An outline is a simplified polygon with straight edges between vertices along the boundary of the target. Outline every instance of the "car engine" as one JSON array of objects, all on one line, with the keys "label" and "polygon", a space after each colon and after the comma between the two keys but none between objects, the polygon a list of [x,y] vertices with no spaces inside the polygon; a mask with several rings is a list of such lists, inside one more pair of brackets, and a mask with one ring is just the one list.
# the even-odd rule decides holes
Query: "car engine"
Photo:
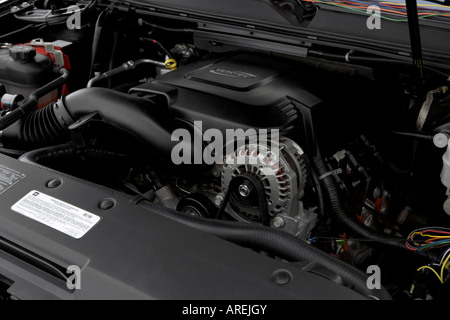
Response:
[{"label": "car engine", "polygon": [[[218,32],[209,34],[209,24],[150,10],[149,15],[141,7],[111,2],[33,1],[19,4],[12,1],[3,19],[17,22],[22,31],[6,30],[0,37],[1,153],[34,166],[43,167],[122,194],[139,204],[144,203],[167,209],[181,218],[228,224],[229,228],[259,228],[292,238],[364,273],[373,265],[380,267],[385,295],[395,300],[447,300],[450,293],[448,265],[450,233],[450,149],[448,69],[425,68],[423,85],[417,87],[409,64],[377,59],[368,54],[339,49],[328,52],[325,46],[313,45],[305,56],[238,42],[222,41],[230,35],[217,24]],[[253,249],[280,261],[287,259],[262,248]],[[72,23],[81,17],[81,25],[66,25],[67,18],[75,13]],[[283,4],[275,3],[282,12],[287,10]],[[329,264],[330,272],[340,273]]]}]

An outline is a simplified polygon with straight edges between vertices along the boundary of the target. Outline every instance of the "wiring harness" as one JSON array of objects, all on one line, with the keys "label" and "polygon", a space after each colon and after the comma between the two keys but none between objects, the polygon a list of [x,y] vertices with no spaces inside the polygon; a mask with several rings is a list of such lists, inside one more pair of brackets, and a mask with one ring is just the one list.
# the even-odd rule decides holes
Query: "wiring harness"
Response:
[{"label": "wiring harness", "polygon": [[[320,4],[344,8],[348,10],[369,15],[373,15],[374,13],[370,7],[376,5],[380,11],[380,18],[383,19],[396,22],[407,22],[406,5],[400,3],[380,1],[355,1],[357,0],[349,1],[345,0],[337,1],[307,0],[301,0],[304,2],[312,2]],[[418,4],[418,13],[419,19],[422,19],[434,17],[450,17],[450,7],[448,6],[437,4]]]},{"label": "wiring harness", "polygon": [[441,253],[439,257],[429,264],[420,267],[416,271],[423,271],[430,270],[439,280],[443,285],[445,282],[444,272],[449,269],[450,249],[450,229],[439,227],[426,227],[412,231],[408,236],[405,244],[410,250],[417,251],[423,251],[446,247],[446,249]]}]

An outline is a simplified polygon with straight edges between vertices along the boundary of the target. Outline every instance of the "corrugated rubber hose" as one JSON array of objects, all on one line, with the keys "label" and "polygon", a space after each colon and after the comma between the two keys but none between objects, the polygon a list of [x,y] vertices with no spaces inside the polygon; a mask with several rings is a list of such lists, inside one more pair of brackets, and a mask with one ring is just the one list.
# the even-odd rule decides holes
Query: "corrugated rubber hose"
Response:
[{"label": "corrugated rubber hose", "polygon": [[405,239],[403,239],[392,236],[373,230],[350,216],[343,207],[343,205],[335,179],[333,175],[329,175],[329,170],[322,156],[319,148],[317,148],[316,155],[313,159],[313,163],[319,176],[322,177],[321,182],[325,198],[328,199],[330,205],[332,218],[348,230],[352,235],[370,240],[379,245],[395,249],[399,249],[404,252],[405,252],[433,260],[434,260],[438,257],[433,252],[413,251],[407,248],[405,244]]}]

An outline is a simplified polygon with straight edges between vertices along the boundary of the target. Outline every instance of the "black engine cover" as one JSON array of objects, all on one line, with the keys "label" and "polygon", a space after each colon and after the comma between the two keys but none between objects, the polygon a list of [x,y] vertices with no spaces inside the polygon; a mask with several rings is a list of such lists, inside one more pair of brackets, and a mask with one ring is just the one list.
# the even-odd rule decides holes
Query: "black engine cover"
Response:
[{"label": "black engine cover", "polygon": [[321,100],[302,88],[302,71],[287,63],[274,57],[242,53],[205,60],[187,65],[159,77],[152,81],[131,89],[129,93],[152,99],[164,97],[173,116],[190,122],[201,121],[203,130],[214,128],[225,132],[226,129],[278,129],[282,130],[294,123],[300,125],[302,144],[310,150],[314,150],[314,136],[312,120],[312,109],[320,104]]}]

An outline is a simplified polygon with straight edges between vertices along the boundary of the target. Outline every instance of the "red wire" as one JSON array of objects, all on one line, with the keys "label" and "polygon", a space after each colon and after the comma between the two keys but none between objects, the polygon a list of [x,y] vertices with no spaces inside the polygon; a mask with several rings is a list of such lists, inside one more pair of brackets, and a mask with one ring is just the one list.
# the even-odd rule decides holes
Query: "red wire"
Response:
[{"label": "red wire", "polygon": [[450,235],[450,232],[438,230],[428,229],[427,230],[423,230],[419,231],[422,233],[429,232],[433,232],[446,234]]},{"label": "red wire", "polygon": [[[438,230],[428,229],[424,230],[421,230],[420,233],[427,233],[427,232],[443,234],[450,235],[450,232]],[[431,238],[424,241],[427,244],[433,243],[434,241],[438,241],[443,239],[437,238]],[[408,242],[406,242],[406,245],[409,249],[414,250],[418,250],[417,248],[415,249],[409,246]],[[414,235],[410,237],[409,238],[408,240],[414,241]],[[438,248],[442,246],[445,246],[446,244],[444,245],[439,245],[433,248]],[[419,233],[418,231],[417,233]]]},{"label": "red wire", "polygon": [[411,247],[410,246],[407,241],[405,244],[407,248],[413,251],[417,251],[419,249]]}]

